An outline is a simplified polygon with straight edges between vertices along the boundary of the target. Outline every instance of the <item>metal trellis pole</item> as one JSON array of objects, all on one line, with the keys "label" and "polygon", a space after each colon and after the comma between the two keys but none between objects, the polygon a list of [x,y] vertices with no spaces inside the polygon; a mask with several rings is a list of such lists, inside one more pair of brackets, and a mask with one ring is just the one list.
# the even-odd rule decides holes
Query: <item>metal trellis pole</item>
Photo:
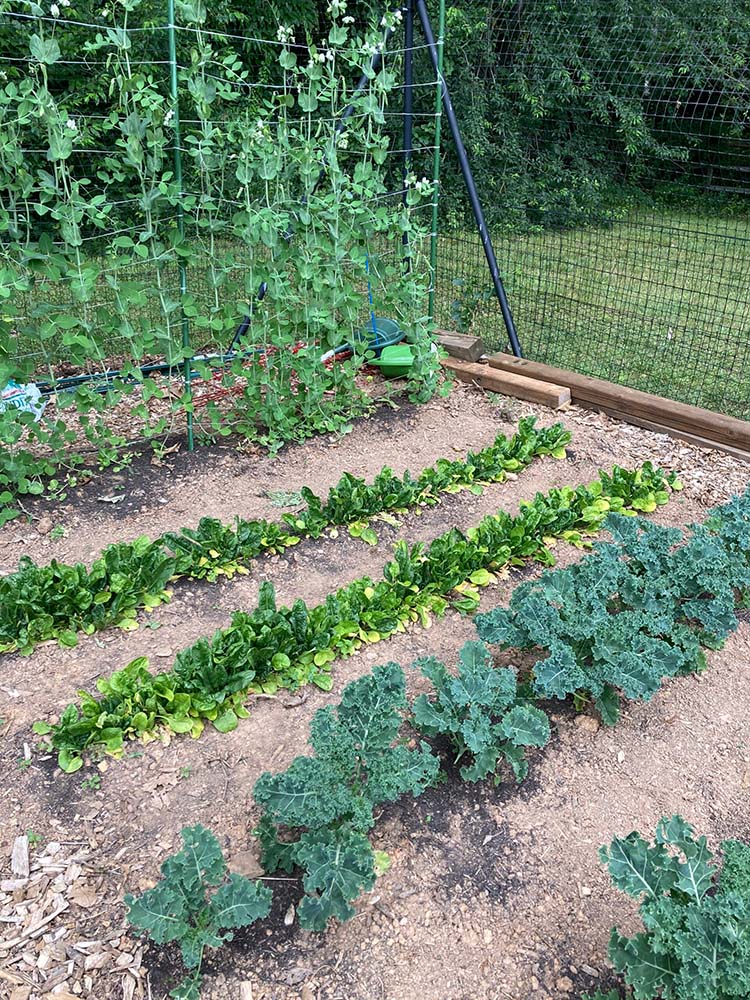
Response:
[{"label": "metal trellis pole", "polygon": [[[405,14],[404,92],[403,111],[404,116],[403,133],[403,176],[405,182],[412,169],[413,143],[413,49],[414,27],[414,7],[413,0],[405,0],[403,7]],[[410,271],[411,263],[408,232],[404,232],[403,243],[405,254],[405,269]],[[405,183],[403,201],[407,203],[408,192]]]},{"label": "metal trellis pole", "polygon": [[434,324],[436,282],[437,278],[437,267],[440,169],[440,152],[443,97],[443,58],[445,19],[445,0],[440,0],[438,27],[438,39],[435,53],[431,44],[428,39],[428,46],[432,57],[434,53],[433,66],[436,73],[435,122],[433,168],[433,195],[430,252],[430,285],[428,301],[428,312],[430,327]]},{"label": "metal trellis pole", "polygon": [[[175,181],[178,192],[177,215],[177,226],[180,243],[184,242],[183,178],[182,173],[180,116],[179,110],[176,37],[174,0],[167,0],[170,72],[170,87],[173,116],[173,154]],[[182,345],[184,354],[184,378],[187,401],[187,442],[189,451],[194,451],[194,434],[193,427],[190,334],[189,320],[184,310],[184,301],[187,294],[187,266],[181,256],[178,263],[180,288]]]},{"label": "metal trellis pole", "polygon": [[[523,357],[513,318],[500,274],[496,257],[462,138],[447,84],[442,75],[442,59],[444,23],[439,23],[439,38],[436,44],[430,19],[424,0],[417,0],[417,8],[434,70],[438,76],[438,94],[442,93],[442,99],[458,157],[460,167],[466,186],[477,226],[513,354],[517,357]],[[444,12],[444,0],[441,0],[441,19]],[[433,222],[433,233],[437,234],[437,225]],[[436,131],[439,139],[439,131],[437,126]]]}]

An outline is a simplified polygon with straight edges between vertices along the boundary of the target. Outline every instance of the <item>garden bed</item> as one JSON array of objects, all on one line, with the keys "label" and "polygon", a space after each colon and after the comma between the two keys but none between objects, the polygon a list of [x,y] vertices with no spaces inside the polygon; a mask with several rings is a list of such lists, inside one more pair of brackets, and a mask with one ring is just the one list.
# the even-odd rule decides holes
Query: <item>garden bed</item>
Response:
[{"label": "garden bed", "polygon": [[[218,449],[126,471],[106,489],[84,489],[53,509],[37,502],[31,524],[11,523],[0,532],[0,568],[8,573],[24,553],[38,560],[90,561],[108,543],[196,523],[201,515],[279,518],[273,501],[306,485],[323,494],[346,470],[369,479],[384,465],[417,472],[441,456],[455,458],[491,443],[499,431],[512,435],[519,416],[537,411],[543,425],[562,418],[573,436],[567,460],[539,459],[509,482],[447,497],[418,516],[406,514],[398,528],[378,523],[376,547],[348,536],[307,540],[281,555],[266,557],[248,575],[220,584],[186,582],[134,632],[104,631],[69,649],[46,643],[27,658],[12,654],[2,657],[0,771],[8,793],[1,833],[0,939],[14,938],[13,916],[24,906],[40,920],[59,909],[42,933],[0,953],[0,978],[14,1000],[31,1000],[55,989],[98,1000],[163,995],[181,978],[178,952],[147,947],[125,929],[123,895],[153,886],[161,861],[178,847],[181,827],[201,822],[218,834],[232,870],[260,875],[251,829],[259,817],[250,793],[261,771],[279,771],[305,750],[311,716],[336,699],[347,682],[389,659],[405,666],[428,652],[453,665],[464,642],[477,636],[471,618],[451,611],[428,630],[415,627],[333,664],[333,692],[309,688],[250,699],[251,714],[230,734],[208,729],[198,741],[176,736],[169,744],[128,744],[124,759],[63,776],[52,755],[34,751],[33,721],[58,715],[76,693],[139,655],[149,655],[157,669],[169,667],[177,651],[228,623],[232,610],[255,607],[260,579],[274,581],[281,602],[303,597],[312,606],[336,588],[367,573],[376,580],[396,538],[427,541],[455,526],[464,530],[501,508],[516,512],[520,501],[555,486],[585,484],[615,463],[629,468],[647,460],[679,472],[685,488],[652,516],[661,524],[686,525],[746,486],[748,467],[724,455],[698,450],[577,408],[555,414],[458,388],[448,400],[381,413],[340,439],[321,439],[284,451],[274,460]],[[709,672],[669,681],[652,702],[628,705],[615,728],[602,730],[592,715],[575,716],[564,706],[552,707],[553,741],[530,755],[531,775],[519,786],[503,771],[501,784],[466,785],[455,776],[417,799],[405,798],[384,808],[372,838],[391,857],[391,868],[360,901],[355,919],[319,935],[284,922],[301,888],[281,873],[271,918],[244,931],[206,963],[206,1000],[252,996],[257,1000],[417,1000],[525,1000],[569,996],[614,982],[606,961],[606,942],[614,922],[633,930],[635,909],[612,889],[596,855],[599,846],[632,829],[651,830],[660,816],[681,813],[716,845],[723,837],[750,837],[750,690],[746,682],[750,627],[745,619],[722,651],[709,654]],[[32,883],[10,887],[16,876],[6,869],[15,836],[33,830]],[[515,585],[540,569],[526,565],[482,593],[483,610],[507,602]],[[562,565],[581,557],[577,550],[560,542],[555,554]],[[412,692],[425,689],[417,672],[406,672]]]}]

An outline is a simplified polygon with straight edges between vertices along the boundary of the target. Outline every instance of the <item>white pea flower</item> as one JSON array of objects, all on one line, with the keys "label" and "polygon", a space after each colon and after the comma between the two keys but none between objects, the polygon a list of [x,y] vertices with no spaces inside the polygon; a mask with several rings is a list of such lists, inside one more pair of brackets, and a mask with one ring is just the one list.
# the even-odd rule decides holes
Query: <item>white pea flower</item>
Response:
[{"label": "white pea flower", "polygon": [[295,39],[292,28],[284,25],[280,25],[277,31],[277,37],[280,42],[285,45],[295,43]]},{"label": "white pea flower", "polygon": [[66,128],[73,132],[77,132],[78,130],[77,124],[75,120],[70,116],[66,122]]},{"label": "white pea flower", "polygon": [[342,18],[342,24],[346,25],[350,25],[355,23],[355,19],[352,15],[348,15]]},{"label": "white pea flower", "polygon": [[66,8],[70,6],[71,0],[59,0],[59,6]]},{"label": "white pea flower", "polygon": [[335,58],[334,53],[331,49],[326,49],[324,55],[325,61],[329,62],[333,62]]},{"label": "white pea flower", "polygon": [[57,4],[53,3],[50,8],[50,13],[53,18],[58,18],[60,15],[60,10]]},{"label": "white pea flower", "polygon": [[318,53],[316,58],[319,63],[325,63],[326,59],[326,55],[325,52],[320,52],[322,53]]},{"label": "white pea flower", "polygon": [[327,12],[330,16],[335,17],[345,13],[346,9],[346,4],[345,0],[332,0],[327,7]]},{"label": "white pea flower", "polygon": [[174,118],[174,110],[170,108],[165,115],[164,120],[164,126],[169,126],[172,122]]}]

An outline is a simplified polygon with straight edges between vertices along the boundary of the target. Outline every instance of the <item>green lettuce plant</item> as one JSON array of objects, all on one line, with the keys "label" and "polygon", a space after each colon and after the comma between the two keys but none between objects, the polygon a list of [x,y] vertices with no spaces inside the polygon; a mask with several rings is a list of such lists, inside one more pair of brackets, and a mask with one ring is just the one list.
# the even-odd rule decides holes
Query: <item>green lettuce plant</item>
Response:
[{"label": "green lettuce plant", "polygon": [[490,446],[461,460],[441,459],[414,477],[407,471],[400,478],[386,467],[369,483],[345,473],[323,499],[304,486],[301,493],[306,509],[283,517],[281,524],[263,519],[236,519],[232,526],[213,518],[202,517],[196,528],[171,531],[152,541],[144,538],[108,546],[89,569],[79,563],[69,567],[54,560],[48,566],[37,566],[26,556],[15,573],[0,578],[0,652],[19,650],[26,655],[40,642],[56,638],[62,645],[75,646],[79,629],[89,634],[112,625],[135,629],[137,611],[150,610],[168,599],[167,582],[180,577],[214,580],[246,572],[245,563],[262,554],[275,554],[298,542],[302,536],[318,537],[325,528],[348,524],[350,533],[369,542],[378,541],[368,519],[378,516],[392,518],[392,514],[439,503],[441,494],[467,488],[476,491],[491,482],[503,482],[508,473],[517,473],[539,456],[550,454],[563,458],[570,434],[559,424],[537,430],[534,418],[525,418],[510,439],[500,434]]}]

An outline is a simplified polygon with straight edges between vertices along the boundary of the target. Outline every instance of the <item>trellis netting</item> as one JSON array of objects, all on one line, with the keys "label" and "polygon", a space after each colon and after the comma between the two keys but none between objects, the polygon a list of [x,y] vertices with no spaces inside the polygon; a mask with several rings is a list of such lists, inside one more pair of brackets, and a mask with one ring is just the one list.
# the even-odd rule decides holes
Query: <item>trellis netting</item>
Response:
[{"label": "trellis netting", "polygon": [[[449,4],[446,37],[446,73],[493,238],[524,353],[528,357],[746,419],[750,413],[750,6],[738,0],[525,0],[462,0]],[[508,350],[505,334],[462,188],[454,182],[450,146],[443,146],[438,299],[438,322],[482,334],[489,348]]]},{"label": "trellis netting", "polygon": [[[96,8],[66,0],[43,6],[18,0],[1,0],[0,16],[0,380],[0,520],[11,515],[18,493],[63,490],[77,466],[126,461],[128,443],[147,440],[162,448],[175,433],[197,442],[236,432],[270,447],[340,426],[369,405],[362,365],[370,317],[368,277],[376,315],[397,321],[414,350],[411,390],[417,399],[432,393],[438,378],[428,319],[430,217],[435,189],[415,171],[422,156],[429,165],[434,102],[414,109],[423,137],[406,163],[402,141],[404,36],[401,11],[393,10],[365,25],[334,0],[320,23],[306,30],[280,24],[268,38],[215,22],[201,1],[155,4],[126,0]],[[321,356],[348,343],[355,350],[322,363]]]}]

